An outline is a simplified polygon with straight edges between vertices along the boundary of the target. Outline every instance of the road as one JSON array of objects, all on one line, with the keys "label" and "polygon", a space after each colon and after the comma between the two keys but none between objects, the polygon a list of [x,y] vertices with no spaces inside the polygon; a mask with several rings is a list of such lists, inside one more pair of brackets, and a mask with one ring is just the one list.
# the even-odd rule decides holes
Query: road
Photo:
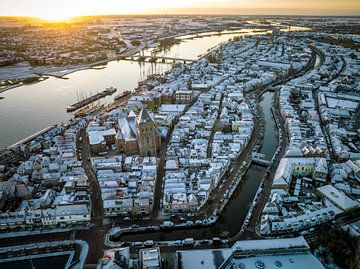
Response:
[{"label": "road", "polygon": [[157,176],[155,185],[154,196],[154,203],[152,215],[153,219],[156,220],[161,221],[162,219],[162,215],[160,212],[161,208],[160,207],[160,202],[162,198],[163,194],[162,187],[163,179],[165,175],[165,164],[166,150],[172,133],[174,128],[174,124],[169,130],[166,138],[162,142],[161,149],[157,171]]},{"label": "road", "polygon": [[101,195],[101,191],[100,186],[92,167],[90,157],[91,159],[91,152],[89,142],[86,133],[86,129],[81,129],[79,134],[79,138],[77,144],[77,148],[79,157],[82,161],[83,167],[88,178],[88,182],[91,199],[91,204],[92,222],[97,225],[102,224],[103,218],[103,205]]},{"label": "road", "polygon": [[46,242],[62,240],[78,239],[82,239],[88,242],[90,250],[87,259],[87,263],[96,264],[101,256],[104,245],[103,239],[109,226],[110,225],[103,225],[103,209],[99,184],[93,171],[92,170],[90,160],[90,148],[86,136],[85,128],[80,131],[79,137],[82,137],[82,141],[77,143],[77,147],[79,155],[83,162],[82,163],[88,178],[89,190],[91,197],[91,218],[94,225],[93,228],[86,230],[74,230],[71,232],[63,232],[22,236],[13,237],[0,240],[0,246],[8,246],[41,242]]},{"label": "road", "polygon": [[316,240],[321,234],[328,232],[330,229],[335,228],[342,227],[348,224],[350,224],[360,220],[360,208],[356,209],[346,213],[341,214],[335,218],[335,220],[326,224],[325,224],[315,227],[313,231],[311,233],[308,229],[308,232],[304,235],[305,239],[309,242]]},{"label": "road", "polygon": [[[264,207],[268,200],[276,170],[281,159],[284,155],[288,142],[288,138],[287,131],[285,127],[286,125],[281,115],[278,97],[278,93],[276,93],[274,105],[274,111],[276,116],[279,121],[279,125],[283,128],[280,129],[282,140],[281,139],[280,150],[269,168],[266,173],[262,184],[263,189],[258,198],[256,204],[253,209],[253,212],[249,221],[247,228],[244,233],[238,235],[237,239],[256,239],[260,237],[256,233],[256,229],[259,224],[262,211]],[[260,90],[257,94],[258,98],[266,91],[270,88],[277,86],[284,85],[290,81],[294,79],[298,78],[312,71],[315,67],[316,52],[313,52],[312,56],[307,66],[297,73],[290,76],[279,81],[273,83],[264,89]]]},{"label": "road", "polygon": [[221,114],[222,108],[223,108],[222,106],[224,95],[223,93],[221,96],[218,113],[217,117],[212,130],[211,133],[207,148],[207,158],[211,158],[212,154],[212,144],[215,132],[218,131],[218,126]]},{"label": "road", "polygon": [[[201,208],[191,217],[186,217],[187,213],[181,214],[188,220],[204,219],[210,217],[214,211],[214,205],[220,205],[224,199],[226,193],[238,178],[240,172],[244,172],[246,171],[241,171],[243,163],[248,161],[251,159],[251,155],[254,148],[260,142],[263,125],[255,116],[254,119],[254,131],[248,144],[237,159],[232,166],[233,168],[231,174],[225,173],[217,187],[213,190],[210,198],[206,204]],[[302,70],[290,77],[286,77],[264,86],[256,92],[256,96],[255,96],[257,104],[259,103],[259,98],[262,93],[275,85],[280,85],[300,76],[309,71],[314,65],[315,57],[314,54],[308,65]],[[157,190],[155,194],[154,215],[158,217],[148,220],[141,220],[129,223],[125,226],[128,226],[135,223],[141,225],[159,224],[161,219],[160,215],[155,212],[159,209],[156,208],[162,196],[162,177],[157,178]],[[269,180],[265,183],[266,188],[270,190],[272,182]],[[256,215],[260,216],[263,207],[256,208],[254,212],[260,212]],[[285,139],[282,144],[283,152],[285,149],[287,141]],[[163,170],[161,165],[162,161],[160,161],[159,170]],[[251,232],[251,237],[256,237],[255,233]],[[274,173],[276,169],[272,169],[272,177]],[[163,175],[164,171],[163,171],[158,174]],[[276,168],[276,161],[273,166]],[[283,135],[284,139],[286,137],[285,133]],[[163,157],[162,153],[160,159],[164,158]],[[264,199],[265,203],[268,199]]]},{"label": "road", "polygon": [[87,263],[96,263],[101,256],[104,245],[103,239],[109,226],[110,225],[103,225],[103,202],[101,196],[101,191],[99,183],[93,170],[92,169],[91,160],[90,162],[91,153],[88,139],[86,135],[86,129],[81,129],[79,134],[79,138],[77,144],[77,148],[79,157],[82,161],[82,164],[88,178],[88,182],[91,199],[91,215],[92,223],[96,226],[90,230],[82,231],[77,231],[75,235],[76,239],[82,239],[88,242],[90,250],[89,251]]},{"label": "road", "polygon": [[[90,246],[90,250],[87,263],[96,263],[101,256],[104,245],[103,238],[110,226],[103,223],[103,206],[100,187],[92,168],[90,160],[91,154],[85,129],[81,129],[79,136],[82,140],[77,143],[78,152],[83,164],[83,167],[88,177],[89,189],[91,197],[91,215],[92,221],[95,227],[89,230],[75,232],[75,238],[86,240]],[[235,168],[230,175],[225,174],[221,180],[221,183],[213,191],[210,199],[196,215],[196,218],[209,216],[213,213],[214,205],[219,205],[222,201],[226,192],[236,179],[244,161],[248,161],[255,146],[259,141],[261,128],[262,124],[254,117],[254,127],[253,134],[248,144],[234,164]],[[249,224],[249,230],[239,236],[239,239],[245,236],[256,238],[255,229],[264,206],[268,199],[272,184],[272,180],[278,164],[285,151],[287,143],[287,136],[285,128],[281,128],[281,132],[282,136],[281,151],[272,164],[270,172],[264,180],[264,191],[261,193]],[[165,154],[169,139],[167,136],[162,146],[160,156],[158,172],[155,189],[153,219],[149,220],[141,220],[130,223],[153,224],[157,224],[161,221],[160,202],[162,195],[162,182],[164,175]],[[25,238],[12,238],[2,242],[0,244],[13,245],[21,243],[70,239],[71,233],[56,233],[58,234],[29,236]],[[274,86],[283,84],[308,72],[314,65],[305,68],[297,74],[271,84],[257,92],[257,98],[265,91]],[[281,117],[277,98],[276,97],[275,111],[281,126],[285,126]],[[172,127],[169,131],[169,136],[172,134]]]},{"label": "road", "polygon": [[[326,141],[329,150],[329,154],[331,158],[331,159],[336,160],[338,159],[335,154],[332,146],[331,143],[330,137],[324,124],[320,124],[321,129]],[[322,85],[322,86],[326,86],[331,82],[337,78],[344,71],[346,67],[346,62],[343,56],[341,56],[341,59],[343,63],[339,71],[334,77]],[[312,91],[313,98],[315,103],[315,107],[318,114],[319,115],[321,115],[318,100],[318,88],[317,88]],[[315,50],[318,55],[321,59],[321,65],[325,60],[325,55],[322,54],[319,50],[315,48]]]},{"label": "road", "polygon": [[[280,151],[274,160],[270,168],[270,172],[265,176],[263,183],[264,184],[263,189],[254,208],[252,216],[249,222],[247,233],[243,233],[248,237],[256,238],[259,236],[255,235],[255,230],[259,225],[261,214],[270,194],[272,183],[277,167],[282,157],[285,153],[286,148],[288,143],[288,137],[285,123],[281,115],[278,101],[278,97],[276,97],[274,106],[275,110],[275,114],[279,121],[280,126],[282,126],[281,130],[282,140],[280,146]],[[290,79],[287,79],[280,83],[274,85],[278,86],[286,83],[291,80],[302,76],[312,71],[317,68],[323,64],[324,60],[322,56],[318,53],[316,48],[312,48],[313,52],[313,60],[310,61],[311,65],[306,67],[306,68]],[[322,58],[321,59],[319,66],[315,66],[315,54]],[[343,65],[341,69],[334,79],[345,69],[345,60]],[[318,110],[317,100],[317,96],[315,93],[314,96],[315,104]]]}]

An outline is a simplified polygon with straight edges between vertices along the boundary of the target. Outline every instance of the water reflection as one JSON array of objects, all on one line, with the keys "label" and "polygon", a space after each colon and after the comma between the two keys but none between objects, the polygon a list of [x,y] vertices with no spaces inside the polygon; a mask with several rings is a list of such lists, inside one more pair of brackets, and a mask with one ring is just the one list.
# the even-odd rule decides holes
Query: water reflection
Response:
[{"label": "water reflection", "polygon": [[[187,238],[202,239],[210,239],[215,236],[227,237],[226,236],[232,237],[237,234],[240,230],[257,191],[267,168],[252,164],[242,180],[239,186],[222,213],[217,223],[211,227],[192,229],[186,229],[162,232],[157,232],[132,235],[125,235],[118,239],[124,241],[137,241],[154,240],[158,241],[169,240],[178,240]],[[259,105],[263,112],[264,116],[264,124],[265,128],[264,137],[264,144],[260,152],[264,154],[266,159],[269,160],[273,157],[278,145],[278,133],[271,109],[273,105],[274,92],[267,92],[263,94]]]},{"label": "water reflection", "polygon": [[[210,32],[198,34],[190,35],[183,36],[179,38],[183,41],[179,44],[173,45],[170,49],[166,47],[163,50],[155,52],[157,56],[171,57],[189,59],[196,59],[205,53],[210,49],[220,44],[228,41],[236,37],[241,37],[245,35],[262,34],[271,32],[270,30],[248,29],[243,29],[239,30],[231,30],[219,32]],[[144,51],[145,55],[150,55],[155,49],[148,49]]]},{"label": "water reflection", "polygon": [[[0,148],[10,145],[28,136],[37,131],[55,123],[60,123],[69,119],[71,115],[66,113],[65,107],[77,101],[79,95],[90,95],[111,86],[118,88],[117,94],[123,91],[135,88],[139,81],[146,79],[146,77],[152,74],[165,72],[171,68],[171,64],[142,63],[126,61],[113,61],[104,66],[98,66],[94,69],[84,70],[73,73],[66,76],[67,79],[60,79],[52,77],[42,82],[23,86],[13,89],[1,94],[6,99],[0,100]],[[243,29],[245,30],[223,31],[221,35],[209,36],[210,33],[204,33],[202,38],[193,38],[197,35],[189,36],[193,39],[185,39],[179,44],[173,46],[169,49],[164,51],[158,52],[158,55],[170,57],[176,57],[188,59],[197,59],[199,55],[202,55],[212,48],[237,36],[243,36],[243,34],[256,34],[269,32],[269,30],[249,29]],[[108,102],[113,100],[113,95],[102,100],[102,102]],[[143,52],[150,56],[152,49],[147,49]]]},{"label": "water reflection", "polygon": [[264,131],[263,144],[261,150],[260,148],[260,153],[265,155],[265,159],[267,160],[271,160],[276,149],[278,145],[278,143],[274,143],[274,141],[278,141],[278,134],[276,124],[273,118],[273,113],[272,115],[271,109],[273,105],[274,92],[269,92],[269,91],[264,93],[261,97],[260,104],[261,109],[262,107],[262,111],[264,119]]},{"label": "water reflection", "polygon": [[[63,122],[70,118],[71,114],[66,113],[65,107],[77,101],[78,96],[94,94],[99,91],[103,90],[107,87],[113,86],[118,88],[118,93],[126,90],[135,88],[138,82],[143,80],[149,75],[156,73],[162,73],[170,69],[172,65],[166,64],[141,63],[126,61],[114,61],[108,63],[104,69],[92,69],[79,71],[65,76],[69,79],[60,79],[52,77],[42,82],[23,86],[10,90],[1,94],[6,99],[0,100],[0,148],[7,146],[20,140],[31,134],[52,124]],[[113,96],[109,96],[103,99],[103,102],[108,102],[113,100]]]},{"label": "water reflection", "polygon": [[263,167],[252,165],[248,172],[244,177],[242,182],[237,190],[232,197],[229,203],[220,217],[218,222],[210,227],[191,229],[174,230],[163,232],[149,232],[133,235],[125,235],[118,239],[122,241],[129,241],[136,242],[134,241],[156,240],[154,241],[178,240],[187,238],[202,239],[210,239],[217,235],[222,237],[227,236],[232,237],[238,233],[243,223],[263,177],[266,169]]}]

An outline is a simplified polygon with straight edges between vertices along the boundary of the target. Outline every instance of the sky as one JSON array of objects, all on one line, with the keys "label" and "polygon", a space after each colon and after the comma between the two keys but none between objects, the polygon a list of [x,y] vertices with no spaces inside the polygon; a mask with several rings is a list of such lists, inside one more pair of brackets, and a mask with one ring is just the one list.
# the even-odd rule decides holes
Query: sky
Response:
[{"label": "sky", "polygon": [[0,0],[0,16],[20,16],[35,17],[52,20],[65,20],[75,16],[92,15],[119,14],[239,14],[280,15],[284,14],[295,15],[360,15],[360,0],[254,0]]}]

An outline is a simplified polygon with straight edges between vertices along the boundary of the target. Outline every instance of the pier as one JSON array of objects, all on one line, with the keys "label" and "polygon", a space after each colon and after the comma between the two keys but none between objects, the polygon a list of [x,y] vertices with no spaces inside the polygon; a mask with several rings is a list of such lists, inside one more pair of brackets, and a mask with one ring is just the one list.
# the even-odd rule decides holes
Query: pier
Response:
[{"label": "pier", "polygon": [[196,60],[192,59],[189,59],[173,57],[166,56],[146,55],[143,55],[135,57],[133,56],[125,58],[125,60],[135,61],[142,62],[151,62],[155,63],[158,62],[163,63],[170,62],[174,63],[179,62],[185,63],[184,64],[193,62]]},{"label": "pier", "polygon": [[71,112],[76,110],[87,105],[108,95],[112,95],[117,89],[113,87],[110,87],[101,92],[84,99],[74,104],[67,107],[67,112]]}]

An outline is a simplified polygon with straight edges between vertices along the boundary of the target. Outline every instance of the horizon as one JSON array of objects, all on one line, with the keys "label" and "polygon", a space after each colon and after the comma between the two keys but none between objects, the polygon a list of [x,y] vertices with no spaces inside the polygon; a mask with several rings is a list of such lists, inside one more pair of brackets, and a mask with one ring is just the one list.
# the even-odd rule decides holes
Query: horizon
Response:
[{"label": "horizon", "polygon": [[41,19],[49,21],[66,21],[80,17],[116,15],[213,15],[228,15],[287,16],[360,16],[360,1],[352,0],[346,0],[342,1],[334,0],[305,0],[300,3],[288,0],[272,0],[268,1],[260,0],[248,1],[226,0],[225,1],[211,0],[207,1],[203,0],[185,0],[180,3],[169,3],[164,0],[157,0],[151,1],[139,0],[134,3],[124,2],[120,3],[114,0],[108,0],[104,1],[96,0],[64,0],[55,4],[44,0],[14,0],[10,2],[2,0],[0,3],[0,17],[21,17]]},{"label": "horizon", "polygon": [[159,16],[163,17],[170,16],[205,16],[209,17],[214,16],[229,17],[236,16],[245,17],[254,16],[255,18],[268,17],[290,17],[319,18],[323,17],[324,18],[328,17],[337,18],[355,18],[360,17],[360,15],[353,15],[331,14],[275,14],[256,14],[252,13],[236,14],[209,13],[204,14],[198,13],[188,14],[190,13],[148,13],[144,14],[138,13],[134,13],[132,14],[93,14],[95,15],[87,14],[78,16],[70,17],[64,20],[54,20],[38,17],[25,16],[7,15],[0,15],[0,20],[5,19],[9,19],[28,20],[41,23],[50,23],[48,24],[57,23],[74,23],[81,22],[81,19],[95,18],[112,17],[150,17]]},{"label": "horizon", "polygon": [[360,243],[360,127],[360,0],[133,0],[0,0],[0,115],[0,178],[0,261],[0,269],[36,267],[55,269],[78,268],[152,268],[204,269],[283,268],[299,269],[352,268],[359,263]]}]

